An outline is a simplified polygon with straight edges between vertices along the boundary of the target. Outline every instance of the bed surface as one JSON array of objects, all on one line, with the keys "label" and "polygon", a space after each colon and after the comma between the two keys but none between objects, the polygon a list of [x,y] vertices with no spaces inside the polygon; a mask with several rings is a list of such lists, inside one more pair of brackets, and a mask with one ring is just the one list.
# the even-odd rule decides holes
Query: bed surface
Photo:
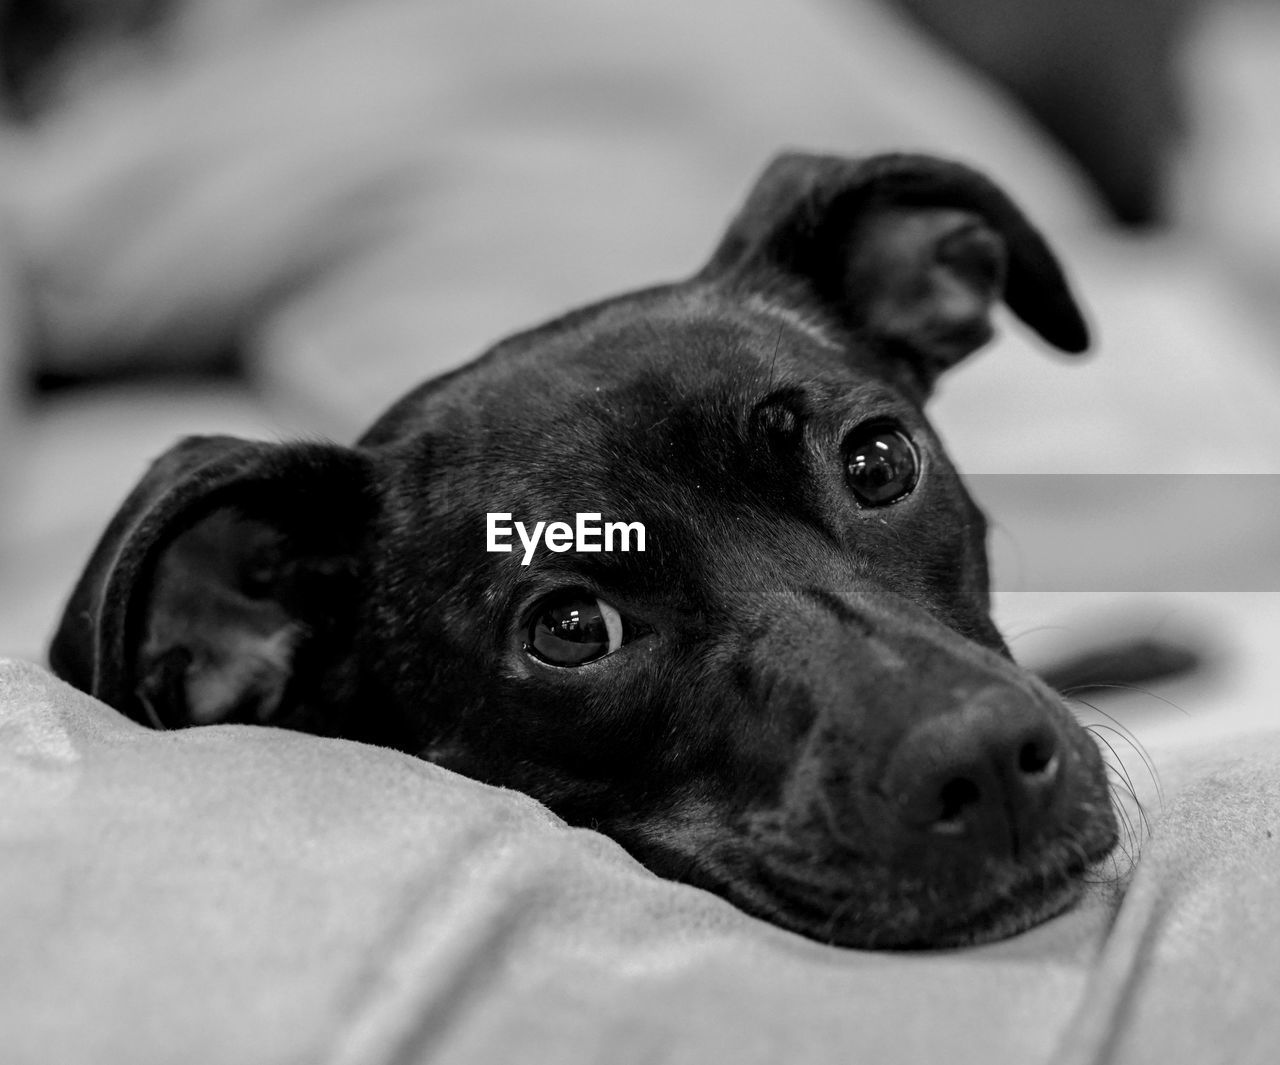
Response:
[{"label": "bed surface", "polygon": [[[1280,986],[1280,716],[1273,665],[1280,634],[1280,510],[1269,505],[1280,468],[1280,349],[1273,331],[1280,221],[1266,178],[1280,171],[1256,131],[1280,21],[1264,4],[1220,25],[1197,46],[1216,59],[1196,103],[1214,116],[1207,150],[1188,158],[1189,223],[1143,240],[1108,231],[1078,175],[994,87],[929,46],[873,0],[601,6],[588,0],[327,3],[205,2],[166,63],[118,69],[38,128],[0,127],[0,655],[0,892],[0,1062],[474,1062],[1275,1062],[1280,1036],[1274,989]],[[892,955],[830,949],[747,918],[713,896],[655,879],[603,836],[568,828],[535,804],[388,751],[243,726],[153,734],[51,678],[39,664],[64,598],[103,525],[150,459],[184,433],[351,438],[405,387],[469,358],[491,340],[594,297],[693,271],[766,157],[787,145],[857,154],[900,146],[973,161],[1011,190],[1059,248],[1099,336],[1095,355],[1076,366],[1048,355],[1016,328],[944,383],[932,416],[993,522],[997,619],[1019,657],[1033,666],[1117,632],[1184,635],[1205,649],[1210,668],[1169,687],[1109,695],[1101,705],[1145,750],[1116,741],[1149,818],[1135,872],[1107,868],[1079,908],[1014,940],[966,951]],[[62,372],[201,363],[229,340],[241,347],[246,373],[235,379],[115,380],[33,400],[22,389],[31,350]],[[358,152],[334,133],[359,127]]]},{"label": "bed surface", "polygon": [[895,954],[826,948],[746,917],[713,895],[656,879],[600,834],[567,827],[534,802],[383,749],[241,725],[156,734],[129,721],[29,664],[0,666],[0,959],[0,1057],[9,1062],[452,1062],[972,1062],[1273,1061],[1280,1034],[1273,989],[1280,984],[1280,733],[1257,733],[1247,742],[1160,752],[1163,800],[1147,795],[1155,825],[1122,900],[1116,877],[1125,867],[1105,868],[1082,906],[1014,940],[968,950]]}]

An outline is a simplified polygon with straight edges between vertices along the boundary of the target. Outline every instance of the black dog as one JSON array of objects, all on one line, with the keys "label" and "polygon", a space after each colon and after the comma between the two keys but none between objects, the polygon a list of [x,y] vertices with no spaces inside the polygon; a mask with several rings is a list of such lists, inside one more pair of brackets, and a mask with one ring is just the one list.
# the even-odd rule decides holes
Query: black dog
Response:
[{"label": "black dog", "polygon": [[[999,298],[1052,345],[1073,353],[1087,346],[1086,328],[1051,251],[1006,196],[976,172],[927,157],[893,155],[857,161],[789,154],[770,165],[707,266],[691,279],[599,303],[502,342],[476,362],[426,384],[392,407],[355,447],[188,438],[159,459],[110,525],[69,605],[50,654],[57,673],[137,719],[161,727],[250,721],[374,741],[537,797],[569,821],[610,834],[657,873],[714,890],[749,912],[817,939],[853,946],[923,946],[981,941],[1017,932],[1071,904],[1086,866],[1114,846],[1116,828],[1099,751],[1050,689],[1015,664],[989,617],[985,525],[921,411],[936,376],[990,338],[989,312]],[[588,514],[645,526],[645,550],[581,551],[489,551],[487,516],[497,512],[529,526]]]}]

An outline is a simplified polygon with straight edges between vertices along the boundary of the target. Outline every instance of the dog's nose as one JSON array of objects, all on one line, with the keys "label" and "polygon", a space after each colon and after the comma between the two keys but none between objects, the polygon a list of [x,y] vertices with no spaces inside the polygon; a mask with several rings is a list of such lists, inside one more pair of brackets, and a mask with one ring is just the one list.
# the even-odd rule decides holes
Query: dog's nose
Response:
[{"label": "dog's nose", "polygon": [[908,731],[894,748],[882,778],[883,794],[889,799],[901,831],[898,837],[907,854],[922,859],[939,853],[954,856],[958,848],[971,857],[1016,857],[1024,848],[1053,829],[1059,816],[1063,755],[1058,733],[1041,709],[1010,706],[1008,701],[975,702],[960,710],[923,720]]}]

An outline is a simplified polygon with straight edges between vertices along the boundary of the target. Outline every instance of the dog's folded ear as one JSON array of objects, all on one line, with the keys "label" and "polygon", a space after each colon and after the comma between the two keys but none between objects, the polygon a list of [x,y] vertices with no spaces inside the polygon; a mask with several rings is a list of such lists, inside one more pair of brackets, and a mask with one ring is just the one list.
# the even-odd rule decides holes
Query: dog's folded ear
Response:
[{"label": "dog's folded ear", "polygon": [[927,389],[939,373],[990,340],[992,307],[999,299],[1049,343],[1072,354],[1088,347],[1088,330],[1057,260],[1045,241],[1005,193],[981,174],[962,165],[922,155],[896,154],[859,159],[788,153],[775,159],[762,175],[700,277],[818,306],[883,354],[907,360],[916,379]]},{"label": "dog's folded ear", "polygon": [[357,680],[354,650],[365,544],[377,503],[373,477],[362,452],[323,443],[276,444],[223,437],[190,437],[157,459],[110,523],[72,595],[50,649],[50,664],[58,675],[143,723],[166,728],[230,721],[270,723],[341,735],[360,731],[340,719],[343,700]]}]

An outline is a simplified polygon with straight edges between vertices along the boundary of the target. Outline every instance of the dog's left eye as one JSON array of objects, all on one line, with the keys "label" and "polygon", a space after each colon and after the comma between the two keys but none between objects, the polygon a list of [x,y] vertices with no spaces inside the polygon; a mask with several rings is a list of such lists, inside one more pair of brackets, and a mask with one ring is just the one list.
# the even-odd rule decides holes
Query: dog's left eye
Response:
[{"label": "dog's left eye", "polygon": [[603,657],[619,649],[624,640],[624,622],[618,611],[606,602],[585,592],[563,593],[545,601],[536,608],[526,636],[525,649],[544,662],[559,666],[577,666]]},{"label": "dog's left eye", "polygon": [[913,491],[919,476],[919,459],[915,447],[903,431],[894,424],[880,422],[855,429],[846,440],[845,451],[846,477],[849,487],[860,504],[866,507],[879,507],[896,502]]}]

